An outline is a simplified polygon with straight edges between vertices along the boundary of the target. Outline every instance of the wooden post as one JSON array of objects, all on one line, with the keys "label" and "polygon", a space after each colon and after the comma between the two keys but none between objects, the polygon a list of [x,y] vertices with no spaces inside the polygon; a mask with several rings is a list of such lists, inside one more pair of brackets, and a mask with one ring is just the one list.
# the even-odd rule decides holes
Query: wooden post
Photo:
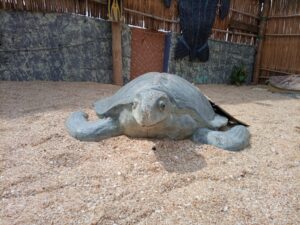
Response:
[{"label": "wooden post", "polygon": [[122,47],[121,38],[122,26],[121,22],[111,22],[112,34],[112,51],[113,71],[113,83],[117,85],[123,85],[122,68]]},{"label": "wooden post", "polygon": [[257,40],[257,49],[255,61],[254,72],[253,80],[253,84],[257,84],[259,80],[261,63],[261,58],[262,54],[263,44],[264,39],[265,31],[267,20],[269,14],[270,6],[270,1],[272,0],[266,0],[264,1],[263,10],[260,17],[259,28],[259,32]]}]

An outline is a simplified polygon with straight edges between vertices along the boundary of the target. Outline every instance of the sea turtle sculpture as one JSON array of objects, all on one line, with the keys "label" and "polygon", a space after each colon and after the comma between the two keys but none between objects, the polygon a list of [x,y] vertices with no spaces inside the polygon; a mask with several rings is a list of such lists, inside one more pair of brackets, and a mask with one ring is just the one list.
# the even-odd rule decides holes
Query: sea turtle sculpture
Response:
[{"label": "sea turtle sculpture", "polygon": [[151,72],[138,77],[127,84],[112,96],[98,101],[94,105],[97,115],[101,118],[97,121],[88,121],[88,115],[81,111],[72,113],[66,122],[66,126],[70,135],[77,139],[84,141],[96,141],[123,134],[132,137],[163,138],[167,137],[175,140],[189,138],[198,143],[210,144],[225,149],[234,151],[244,149],[249,143],[250,134],[245,125],[234,118],[212,102],[193,85],[184,79],[175,75],[164,73]]}]

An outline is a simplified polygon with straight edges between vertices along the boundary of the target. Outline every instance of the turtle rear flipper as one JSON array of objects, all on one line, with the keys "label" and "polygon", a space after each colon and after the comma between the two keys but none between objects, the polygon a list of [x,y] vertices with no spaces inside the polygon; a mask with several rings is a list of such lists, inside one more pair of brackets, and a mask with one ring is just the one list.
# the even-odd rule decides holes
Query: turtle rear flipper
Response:
[{"label": "turtle rear flipper", "polygon": [[226,126],[228,123],[228,118],[224,117],[225,116],[221,116],[217,114],[216,114],[213,120],[210,121],[211,125],[215,128],[220,128]]},{"label": "turtle rear flipper", "polygon": [[98,141],[107,138],[119,135],[121,134],[121,132],[118,125],[113,119],[109,118],[102,119],[95,121],[88,121],[88,116],[86,113],[79,111],[80,112],[75,112],[70,115],[65,124],[67,128],[69,134],[75,138],[81,141]]},{"label": "turtle rear flipper", "polygon": [[214,145],[214,146],[227,150],[234,151],[238,151],[248,146],[249,144],[250,134],[248,130],[245,126],[239,125],[238,125],[226,131],[216,131],[205,128],[200,128],[193,134],[192,139],[195,142],[206,144]]}]

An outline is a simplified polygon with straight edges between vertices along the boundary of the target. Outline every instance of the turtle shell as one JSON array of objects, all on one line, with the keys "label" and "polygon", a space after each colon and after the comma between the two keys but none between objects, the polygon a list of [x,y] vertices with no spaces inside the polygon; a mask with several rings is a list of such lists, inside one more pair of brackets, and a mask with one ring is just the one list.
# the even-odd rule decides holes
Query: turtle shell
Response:
[{"label": "turtle shell", "polygon": [[215,112],[206,96],[201,93],[198,88],[193,85],[184,79],[176,75],[166,73],[150,72],[138,77],[127,84],[120,89],[112,96],[94,103],[95,111],[99,117],[105,117],[114,116],[118,112],[117,108],[121,109],[127,105],[132,103],[137,93],[149,89],[155,89],[166,93],[172,102],[176,105],[176,109],[180,112],[191,115],[195,119],[202,122],[205,125],[209,127],[218,127],[215,122],[213,122],[216,116]]}]

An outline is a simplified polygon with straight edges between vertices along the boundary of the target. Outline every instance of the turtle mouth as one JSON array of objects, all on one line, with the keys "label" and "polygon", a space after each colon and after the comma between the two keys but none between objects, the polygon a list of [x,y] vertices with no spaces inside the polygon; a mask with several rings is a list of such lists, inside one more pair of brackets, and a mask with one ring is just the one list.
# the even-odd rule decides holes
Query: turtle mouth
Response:
[{"label": "turtle mouth", "polygon": [[157,122],[149,124],[146,124],[142,122],[138,122],[139,125],[144,128],[152,128],[156,126],[160,123],[166,120],[166,118],[163,119]]}]

